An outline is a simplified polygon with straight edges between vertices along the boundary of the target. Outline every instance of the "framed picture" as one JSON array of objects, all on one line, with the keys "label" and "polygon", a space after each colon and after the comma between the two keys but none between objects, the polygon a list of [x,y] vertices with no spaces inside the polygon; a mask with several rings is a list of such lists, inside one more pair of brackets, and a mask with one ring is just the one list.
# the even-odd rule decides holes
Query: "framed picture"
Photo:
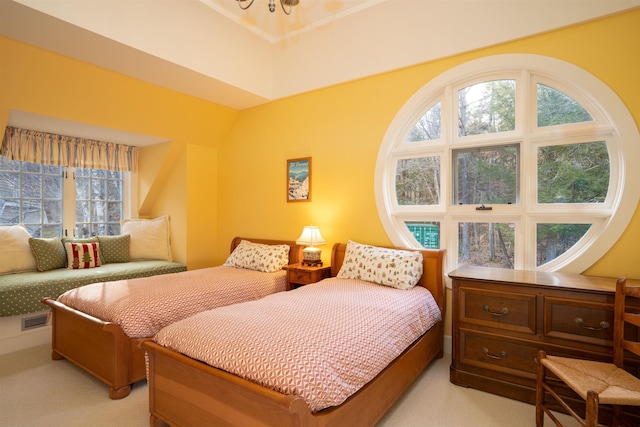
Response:
[{"label": "framed picture", "polygon": [[311,201],[311,157],[287,160],[287,202],[306,202]]}]

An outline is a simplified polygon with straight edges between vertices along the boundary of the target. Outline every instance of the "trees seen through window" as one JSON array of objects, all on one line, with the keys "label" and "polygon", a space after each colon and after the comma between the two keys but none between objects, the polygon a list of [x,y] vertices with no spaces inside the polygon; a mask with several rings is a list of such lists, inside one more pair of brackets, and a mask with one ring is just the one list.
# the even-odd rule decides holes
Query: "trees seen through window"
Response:
[{"label": "trees seen through window", "polygon": [[[424,87],[397,116],[381,148],[385,155],[378,158],[376,195],[381,218],[394,243],[448,248],[451,266],[470,265],[507,268],[554,269],[571,262],[571,257],[581,253],[595,241],[615,216],[615,202],[624,196],[616,182],[621,160],[621,139],[615,124],[610,122],[603,106],[596,104],[585,88],[575,84],[570,74],[577,70],[567,65],[568,75],[551,75],[539,72],[540,66],[528,68],[525,61],[494,71],[465,67],[466,72],[450,72],[458,77],[436,79]],[[537,62],[539,57],[524,55],[532,64]],[[554,64],[553,68],[562,71],[563,65]],[[417,115],[411,104],[423,111]]]}]

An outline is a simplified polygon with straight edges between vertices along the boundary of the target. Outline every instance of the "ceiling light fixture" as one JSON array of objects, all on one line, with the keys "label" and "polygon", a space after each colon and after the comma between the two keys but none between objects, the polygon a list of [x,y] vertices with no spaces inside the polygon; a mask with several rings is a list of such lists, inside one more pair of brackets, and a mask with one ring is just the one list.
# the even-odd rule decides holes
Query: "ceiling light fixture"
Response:
[{"label": "ceiling light fixture", "polygon": [[[281,6],[283,11],[287,15],[291,15],[292,7],[297,5],[299,2],[299,0],[279,0]],[[246,6],[242,5],[249,0],[236,0],[238,3],[240,8],[244,10],[248,9],[254,2],[254,0],[250,0]],[[275,0],[269,0],[269,4],[268,6],[271,13],[275,12],[276,7]]]}]

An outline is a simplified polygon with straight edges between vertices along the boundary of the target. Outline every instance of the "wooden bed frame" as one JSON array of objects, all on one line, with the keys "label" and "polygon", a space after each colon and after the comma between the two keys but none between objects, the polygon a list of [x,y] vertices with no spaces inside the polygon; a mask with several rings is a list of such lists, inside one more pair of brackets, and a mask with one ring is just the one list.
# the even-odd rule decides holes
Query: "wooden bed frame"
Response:
[{"label": "wooden bed frame", "polygon": [[[69,307],[51,298],[45,298],[41,301],[51,308],[52,341],[52,359],[57,360],[66,358],[109,385],[109,398],[120,399],[130,395],[132,384],[146,378],[145,351],[140,348],[140,343],[146,338],[129,338],[119,325],[99,319]],[[288,244],[291,248],[289,255],[289,264],[300,262],[302,246],[290,241],[244,238],[236,237],[231,242],[230,253],[244,240],[266,244]]]},{"label": "wooden bed frame", "polygon": [[[151,340],[146,340],[140,344],[149,353],[149,391],[150,425],[156,427],[169,425],[182,426],[215,425],[259,426],[370,426],[375,424],[404,392],[433,359],[443,357],[444,321],[437,324],[415,342],[370,382],[339,406],[312,413],[303,399],[292,395],[281,394],[158,345]],[[443,320],[445,311],[445,292],[443,266],[445,250],[422,250],[424,257],[424,273],[419,284],[430,290],[442,311]],[[345,257],[346,244],[335,244],[332,253],[332,276],[336,275]]]}]

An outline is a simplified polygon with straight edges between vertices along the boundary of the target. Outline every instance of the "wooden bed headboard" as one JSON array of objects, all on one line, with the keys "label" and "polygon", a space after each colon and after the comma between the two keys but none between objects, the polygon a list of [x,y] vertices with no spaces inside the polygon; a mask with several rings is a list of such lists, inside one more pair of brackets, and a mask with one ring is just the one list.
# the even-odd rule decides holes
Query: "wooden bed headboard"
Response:
[{"label": "wooden bed headboard", "polygon": [[240,237],[236,237],[231,241],[230,253],[239,245],[242,240],[246,240],[251,242],[256,243],[271,245],[279,245],[286,244],[290,246],[289,257],[289,264],[293,264],[298,263],[302,261],[302,251],[304,248],[304,246],[299,245],[294,241],[277,240],[267,239],[261,239]]},{"label": "wooden bed headboard", "polygon": [[[421,252],[423,256],[423,274],[416,286],[422,286],[430,290],[440,309],[444,310],[446,301],[445,297],[444,266],[445,249],[434,250],[428,249],[415,249],[409,248],[395,247],[391,249],[398,249]],[[333,245],[331,260],[331,276],[336,277],[344,261],[347,245],[343,243],[337,243]]]}]

